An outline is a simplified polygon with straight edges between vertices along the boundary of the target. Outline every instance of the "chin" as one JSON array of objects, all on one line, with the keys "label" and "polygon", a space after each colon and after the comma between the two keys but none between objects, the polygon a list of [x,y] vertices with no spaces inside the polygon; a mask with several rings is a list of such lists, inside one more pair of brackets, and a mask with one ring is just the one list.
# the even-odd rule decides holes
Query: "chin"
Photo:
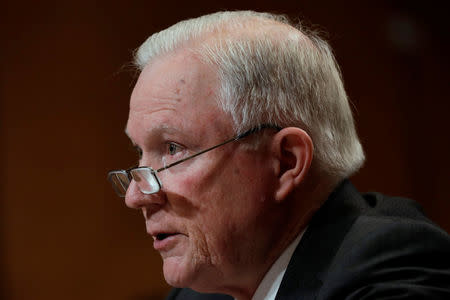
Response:
[{"label": "chin", "polygon": [[195,273],[193,270],[189,270],[194,266],[191,266],[184,261],[183,257],[172,257],[168,258],[165,258],[163,262],[163,271],[166,282],[170,285],[174,287],[190,287],[192,284],[194,276],[195,278]]},{"label": "chin", "polygon": [[165,280],[168,284],[174,287],[181,288],[189,288],[199,292],[208,293],[216,291],[212,278],[214,278],[209,275],[205,274],[205,272],[201,272],[202,268],[198,265],[193,265],[193,259],[183,259],[183,257],[173,257],[164,259],[163,269]]}]

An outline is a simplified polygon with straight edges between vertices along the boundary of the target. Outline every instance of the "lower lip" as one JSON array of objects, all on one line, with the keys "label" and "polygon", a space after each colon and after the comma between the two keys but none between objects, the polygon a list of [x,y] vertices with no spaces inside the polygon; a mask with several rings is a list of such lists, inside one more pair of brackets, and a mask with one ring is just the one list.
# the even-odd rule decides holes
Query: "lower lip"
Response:
[{"label": "lower lip", "polygon": [[177,239],[179,238],[180,234],[173,234],[175,235],[171,235],[162,240],[154,240],[153,245],[154,249],[158,251],[168,250],[169,249],[175,245]]}]

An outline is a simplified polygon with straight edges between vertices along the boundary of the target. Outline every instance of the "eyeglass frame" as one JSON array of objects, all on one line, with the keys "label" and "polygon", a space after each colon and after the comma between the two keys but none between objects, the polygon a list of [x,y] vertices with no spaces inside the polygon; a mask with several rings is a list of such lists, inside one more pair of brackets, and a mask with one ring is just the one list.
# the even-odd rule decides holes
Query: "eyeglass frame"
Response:
[{"label": "eyeglass frame", "polygon": [[139,188],[140,191],[145,194],[153,194],[157,193],[161,190],[162,186],[161,182],[157,175],[160,172],[182,163],[193,158],[229,143],[242,139],[252,134],[260,131],[264,129],[274,129],[278,131],[282,130],[283,128],[277,125],[269,124],[262,124],[252,128],[234,137],[216,145],[200,151],[192,155],[176,161],[166,166],[160,168],[156,170],[149,166],[139,166],[130,168],[126,170],[113,170],[109,172],[107,178],[111,182],[116,193],[120,197],[125,197],[125,194],[118,191],[115,184],[111,178],[116,174],[126,174],[129,181],[127,187],[124,191],[127,191],[131,183],[134,178],[131,172],[138,169],[148,169],[151,175],[155,180],[155,182],[159,185],[156,191],[149,193],[144,192]]}]

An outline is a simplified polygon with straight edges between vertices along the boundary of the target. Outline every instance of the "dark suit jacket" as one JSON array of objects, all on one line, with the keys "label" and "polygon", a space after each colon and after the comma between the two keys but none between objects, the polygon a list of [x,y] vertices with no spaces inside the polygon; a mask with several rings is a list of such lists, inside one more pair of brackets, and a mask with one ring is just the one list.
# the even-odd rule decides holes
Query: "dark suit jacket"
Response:
[{"label": "dark suit jacket", "polygon": [[[333,193],[313,217],[288,266],[275,300],[320,299],[450,299],[450,236],[424,216],[419,205],[412,200],[401,198],[392,198],[376,193],[360,194],[349,181],[345,180]],[[201,294],[188,289],[173,289],[167,299],[187,300],[234,299],[228,296],[213,294]]]}]

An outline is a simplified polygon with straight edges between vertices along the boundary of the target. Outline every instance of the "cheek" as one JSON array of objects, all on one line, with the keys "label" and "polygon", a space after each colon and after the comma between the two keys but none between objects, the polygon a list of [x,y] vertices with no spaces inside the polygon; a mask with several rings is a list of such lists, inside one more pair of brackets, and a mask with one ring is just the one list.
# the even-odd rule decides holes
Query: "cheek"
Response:
[{"label": "cheek", "polygon": [[270,196],[275,184],[270,181],[270,172],[264,166],[264,162],[253,160],[246,157],[240,159],[228,160],[224,163],[219,163],[212,167],[208,166],[200,168],[192,168],[189,173],[189,176],[179,176],[175,188],[177,193],[183,196],[185,203],[189,203],[191,209],[203,219],[202,223],[206,226],[216,223],[222,227],[231,226],[242,223],[247,218],[252,218],[261,208],[261,203],[266,201]]},{"label": "cheek", "polygon": [[186,176],[178,175],[175,183],[169,188],[174,197],[170,197],[173,210],[178,216],[182,217],[190,236],[190,251],[193,260],[213,265],[225,264],[225,260],[240,260],[239,248],[248,247],[250,242],[248,237],[257,231],[258,221],[263,213],[268,188],[267,179],[261,168],[257,169],[247,159],[247,163],[232,161],[220,165],[220,168],[213,167],[191,168]]},{"label": "cheek", "polygon": [[190,246],[194,260],[203,262],[212,265],[222,265],[227,258],[233,256],[232,251],[232,245],[236,245],[235,240],[240,239],[235,235],[239,235],[237,228],[241,221],[242,217],[238,216],[244,211],[233,201],[238,199],[229,198],[232,194],[228,187],[227,180],[221,180],[220,184],[215,184],[208,178],[203,180],[200,184],[197,180],[190,178],[184,178],[180,183],[179,188],[186,187],[185,191],[189,192],[183,202],[186,208],[189,204],[191,214],[184,219],[189,233]]},{"label": "cheek", "polygon": [[207,212],[203,216],[192,221],[189,227],[189,237],[191,249],[195,258],[196,257],[212,265],[220,265],[229,255],[228,247],[231,243],[232,237],[235,232],[228,222],[223,218],[223,214],[218,214],[214,212]]}]

